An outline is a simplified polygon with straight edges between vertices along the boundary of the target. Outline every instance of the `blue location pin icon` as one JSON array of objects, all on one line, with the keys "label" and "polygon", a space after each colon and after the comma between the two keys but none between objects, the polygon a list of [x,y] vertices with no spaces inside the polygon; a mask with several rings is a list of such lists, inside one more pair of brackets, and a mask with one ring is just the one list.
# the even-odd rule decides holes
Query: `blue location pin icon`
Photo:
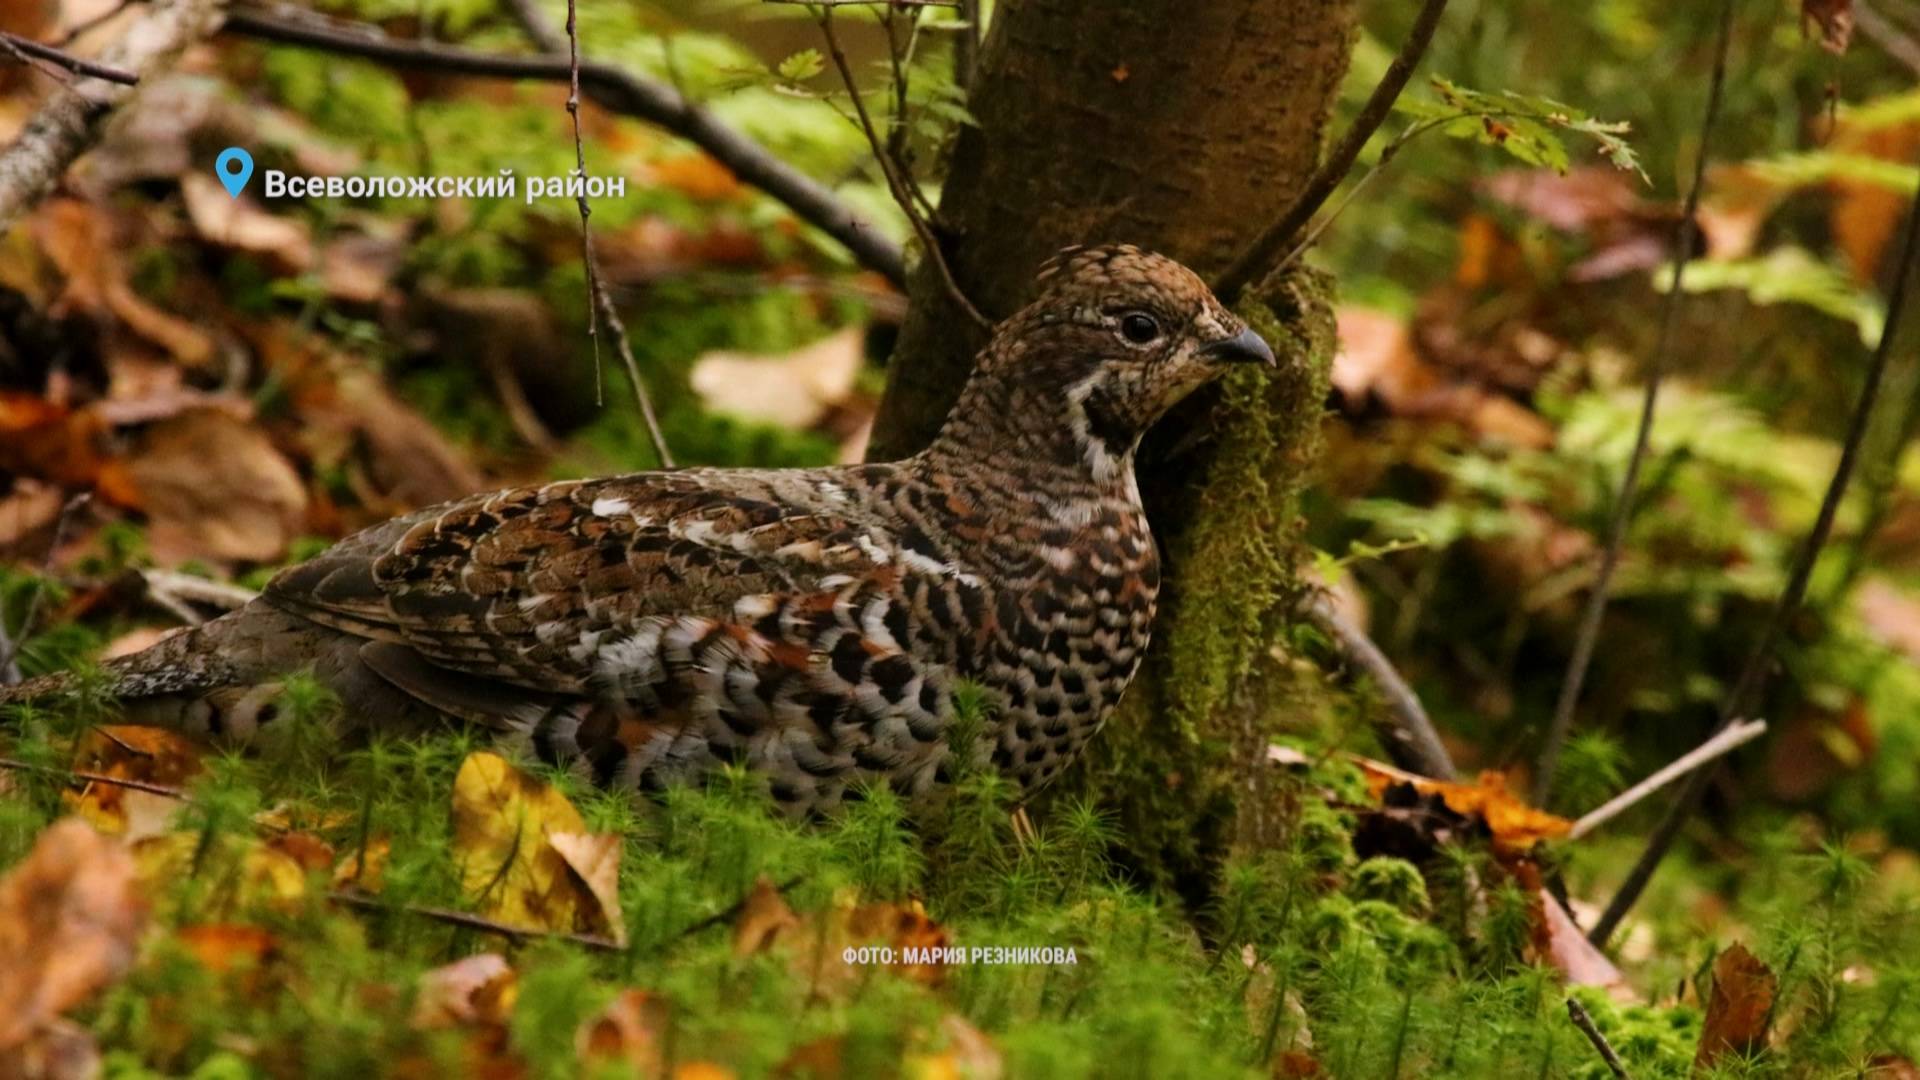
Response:
[{"label": "blue location pin icon", "polygon": [[236,147],[229,147],[221,152],[216,159],[215,169],[217,177],[232,197],[237,199],[245,187],[254,169],[253,159],[246,150]]}]

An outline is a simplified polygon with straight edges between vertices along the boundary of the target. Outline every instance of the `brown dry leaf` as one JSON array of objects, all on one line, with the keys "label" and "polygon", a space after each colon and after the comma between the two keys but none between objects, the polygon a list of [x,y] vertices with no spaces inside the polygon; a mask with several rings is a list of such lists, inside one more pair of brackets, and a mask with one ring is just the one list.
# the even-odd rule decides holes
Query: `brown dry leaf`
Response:
[{"label": "brown dry leaf", "polygon": [[351,233],[329,240],[320,252],[322,286],[330,297],[350,303],[374,304],[384,297],[408,250],[403,229],[376,229],[375,231]]},{"label": "brown dry leaf", "polygon": [[671,1006],[666,999],[641,989],[630,988],[623,991],[598,1014],[584,1021],[576,1033],[576,1056],[595,1073],[617,1062],[638,1076],[651,1077],[662,1075],[665,1064],[665,1040],[671,1018]]},{"label": "brown dry leaf", "polygon": [[290,542],[304,530],[308,498],[300,475],[262,431],[224,409],[203,408],[191,410],[147,428],[128,460],[128,476],[151,523],[149,540],[156,558],[165,563],[198,558],[225,561],[270,562],[283,557]]},{"label": "brown dry leaf", "polygon": [[[513,927],[535,930],[602,934],[623,942],[625,920],[618,918],[617,903],[607,905],[552,841],[555,835],[586,836],[585,822],[563,794],[490,751],[468,755],[456,777],[453,794],[454,846],[466,889],[482,915]],[[614,849],[610,854],[594,844],[563,841],[598,875],[617,874],[618,840],[613,837]]]},{"label": "brown dry leaf", "polygon": [[[851,894],[843,893],[826,909],[797,917],[768,881],[762,878],[748,898],[735,925],[734,952],[742,956],[777,950],[784,951],[796,976],[807,981],[815,994],[829,998],[844,995],[863,979],[864,969],[841,959],[848,946],[885,944],[898,950],[945,947],[951,941],[947,929],[931,919],[918,901],[859,904]],[[926,985],[939,985],[944,975],[944,966],[907,963],[903,960],[889,966],[895,973]]]},{"label": "brown dry leaf", "polygon": [[1854,599],[1854,607],[1867,630],[1884,644],[1903,653],[1915,663],[1920,663],[1920,599],[1883,578],[1873,577],[1862,583]]},{"label": "brown dry leaf", "polygon": [[618,893],[619,871],[623,842],[619,834],[598,834],[557,831],[548,833],[547,840],[599,906],[601,920],[612,929],[611,936],[616,943],[625,945],[625,920],[620,908]]},{"label": "brown dry leaf", "polygon": [[[91,728],[76,742],[73,768],[77,771],[179,789],[202,771],[201,758],[205,748],[185,736],[169,730],[131,725],[104,725]],[[165,832],[169,819],[183,804],[176,798],[102,782],[81,782],[76,789],[61,793],[67,808],[106,834],[121,836],[129,842]]]},{"label": "brown dry leaf", "polygon": [[1545,958],[1564,975],[1570,985],[1601,987],[1616,1001],[1630,1002],[1638,999],[1624,976],[1606,955],[1589,941],[1555,897],[1543,888],[1537,893],[1542,917]]},{"label": "brown dry leaf", "polygon": [[1803,34],[1808,33],[1809,26],[1817,30],[1820,44],[1827,51],[1837,54],[1844,53],[1849,45],[1854,27],[1853,0],[1801,0],[1801,26]]},{"label": "brown dry leaf", "polygon": [[11,491],[0,497],[0,554],[14,553],[38,546],[43,533],[49,536],[60,515],[66,500],[60,488],[23,477],[15,478]]},{"label": "brown dry leaf", "polygon": [[355,889],[368,893],[380,893],[384,883],[384,872],[391,855],[390,839],[386,837],[374,837],[367,842],[364,853],[365,865],[362,869],[362,851],[356,850],[348,853],[336,866],[331,885],[337,889]]},{"label": "brown dry leaf", "polygon": [[116,253],[121,250],[106,212],[89,203],[68,199],[49,200],[32,220],[43,251],[67,279],[57,312],[70,306],[96,317],[110,315],[135,335],[162,349],[183,365],[198,367],[210,364],[218,353],[214,338],[190,322],[164,312],[138,296],[127,283]]},{"label": "brown dry leaf", "polygon": [[269,932],[259,927],[241,924],[199,924],[180,927],[173,935],[202,966],[217,974],[241,972],[259,967],[277,947],[277,939]]},{"label": "brown dry leaf", "polygon": [[720,201],[739,198],[744,189],[737,177],[721,163],[706,154],[692,153],[656,160],[648,165],[643,179],[655,185],[671,188],[697,200]]},{"label": "brown dry leaf", "polygon": [[798,926],[799,920],[771,881],[762,874],[744,901],[734,926],[733,951],[736,956],[748,956],[765,950],[773,938]]},{"label": "brown dry leaf", "polygon": [[58,820],[41,834],[30,853],[0,880],[0,965],[0,1052],[17,1048],[67,1010],[120,977],[133,960],[136,942],[145,921],[145,909],[136,886],[134,865],[125,848],[76,817]]},{"label": "brown dry leaf", "polygon": [[784,356],[770,357],[723,351],[709,352],[695,361],[690,377],[691,386],[709,409],[795,430],[811,429],[826,417],[831,408],[850,397],[864,360],[864,331],[853,326]]},{"label": "brown dry leaf", "polygon": [[[88,489],[100,483],[108,460],[105,449],[108,433],[103,420],[92,410],[73,410],[33,394],[0,390],[0,471],[41,479],[64,489]],[[101,490],[102,497],[126,506],[124,489]]]},{"label": "brown dry leaf", "polygon": [[1541,840],[1565,836],[1573,822],[1529,806],[1508,790],[1504,774],[1492,771],[1482,772],[1473,784],[1438,781],[1401,770],[1384,763],[1357,756],[1353,758],[1362,770],[1371,795],[1378,802],[1390,787],[1405,784],[1424,795],[1438,795],[1448,808],[1459,814],[1480,819],[1486,823],[1497,846],[1507,851],[1524,852]]},{"label": "brown dry leaf", "polygon": [[1920,1067],[1908,1058],[1890,1054],[1880,1054],[1871,1059],[1864,1074],[1865,1080],[1920,1080]]},{"label": "brown dry leaf", "polygon": [[1363,409],[1370,397],[1375,397],[1391,412],[1398,413],[1439,386],[1439,376],[1415,354],[1409,325],[1404,318],[1381,310],[1349,305],[1337,310],[1338,347],[1331,371],[1331,381],[1350,409]]},{"label": "brown dry leaf", "polygon": [[519,990],[517,974],[501,954],[483,952],[429,971],[421,977],[410,1021],[415,1028],[429,1029],[481,1024],[504,1025],[511,1015]]},{"label": "brown dry leaf", "polygon": [[264,256],[283,273],[304,273],[314,264],[314,252],[310,231],[303,221],[269,214],[249,197],[234,198],[215,180],[198,172],[187,172],[180,177],[182,197],[195,231],[205,240],[231,249]]},{"label": "brown dry leaf", "polygon": [[1774,972],[1737,941],[1715,959],[1713,971],[1713,984],[1694,1065],[1695,1073],[1706,1069],[1726,1053],[1746,1054],[1764,1045],[1777,983]]},{"label": "brown dry leaf", "polygon": [[331,870],[334,864],[334,850],[330,844],[311,834],[298,832],[286,832],[269,836],[264,842],[270,848],[286,855],[305,870],[312,872]]},{"label": "brown dry leaf", "polygon": [[96,1041],[90,1031],[68,1020],[58,1018],[36,1031],[23,1045],[0,1051],[0,1075],[18,1080],[96,1080],[102,1074],[102,1060]]}]

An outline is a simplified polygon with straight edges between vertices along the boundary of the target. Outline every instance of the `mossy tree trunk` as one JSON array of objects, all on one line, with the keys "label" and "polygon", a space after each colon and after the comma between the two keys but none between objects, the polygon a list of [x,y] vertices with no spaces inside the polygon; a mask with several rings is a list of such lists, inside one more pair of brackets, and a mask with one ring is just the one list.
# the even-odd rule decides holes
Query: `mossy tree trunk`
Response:
[{"label": "mossy tree trunk", "polygon": [[[1347,62],[1353,30],[1351,0],[1002,0],[982,51],[969,105],[979,124],[960,133],[935,222],[956,278],[973,302],[995,319],[1018,308],[1041,261],[1069,243],[1132,242],[1178,258],[1211,277],[1290,202],[1317,165],[1333,99]],[[1295,597],[1297,489],[1312,459],[1332,336],[1326,284],[1295,271],[1254,288],[1238,307],[1268,338],[1283,361],[1279,376],[1246,371],[1187,405],[1158,429],[1141,454],[1141,482],[1167,561],[1167,586],[1153,652],[1117,718],[1061,790],[1088,792],[1120,817],[1130,860],[1145,876],[1195,892],[1205,867],[1228,845],[1260,842],[1266,830],[1259,764],[1286,683],[1267,658]],[[955,398],[985,337],[957,309],[925,260],[913,273],[911,310],[892,360],[871,454],[882,460],[924,446]]]}]

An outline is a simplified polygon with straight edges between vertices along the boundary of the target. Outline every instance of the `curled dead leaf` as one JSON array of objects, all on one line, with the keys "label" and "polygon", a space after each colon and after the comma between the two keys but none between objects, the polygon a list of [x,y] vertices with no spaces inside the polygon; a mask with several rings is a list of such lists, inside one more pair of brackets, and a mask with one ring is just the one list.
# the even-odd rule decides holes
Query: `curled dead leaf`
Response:
[{"label": "curled dead leaf", "polygon": [[[466,890],[482,915],[513,927],[533,930],[601,934],[624,942],[624,920],[620,918],[614,888],[618,872],[619,838],[588,835],[583,819],[563,794],[492,752],[470,754],[456,776],[453,794],[454,848]],[[555,835],[569,837],[555,846]]]},{"label": "curled dead leaf", "polygon": [[261,430],[225,409],[198,407],[146,428],[128,462],[129,477],[151,525],[149,539],[156,557],[165,562],[200,558],[227,561],[270,562],[283,556],[292,540],[304,530],[308,494],[299,474]]},{"label": "curled dead leaf", "polygon": [[1713,968],[1713,983],[1694,1066],[1695,1074],[1706,1070],[1727,1053],[1747,1054],[1765,1045],[1777,983],[1774,972],[1738,942],[1716,956]]},{"label": "curled dead leaf", "polygon": [[0,964],[0,1052],[18,1048],[57,1019],[59,1015],[119,978],[129,967],[147,913],[136,888],[134,864],[126,849],[77,817],[58,820],[40,835],[29,855],[0,879]]},{"label": "curled dead leaf", "polygon": [[510,1016],[519,992],[518,975],[501,954],[489,952],[470,956],[427,972],[421,977],[410,1021],[417,1028],[428,1029],[480,1024],[504,1025]]}]

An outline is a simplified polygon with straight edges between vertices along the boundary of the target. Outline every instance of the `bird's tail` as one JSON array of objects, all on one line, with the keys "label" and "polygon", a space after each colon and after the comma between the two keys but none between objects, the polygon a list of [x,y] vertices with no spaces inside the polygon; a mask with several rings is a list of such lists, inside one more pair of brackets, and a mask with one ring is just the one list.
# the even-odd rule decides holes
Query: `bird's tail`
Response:
[{"label": "bird's tail", "polygon": [[[60,672],[37,677],[9,687],[0,687],[0,724],[6,723],[6,705],[52,705],[60,701],[82,697],[131,705],[143,701],[183,700],[188,696],[231,685],[236,678],[216,641],[225,629],[218,620],[171,634],[143,651],[104,662],[96,671]],[[155,718],[165,721],[162,709]]]}]

